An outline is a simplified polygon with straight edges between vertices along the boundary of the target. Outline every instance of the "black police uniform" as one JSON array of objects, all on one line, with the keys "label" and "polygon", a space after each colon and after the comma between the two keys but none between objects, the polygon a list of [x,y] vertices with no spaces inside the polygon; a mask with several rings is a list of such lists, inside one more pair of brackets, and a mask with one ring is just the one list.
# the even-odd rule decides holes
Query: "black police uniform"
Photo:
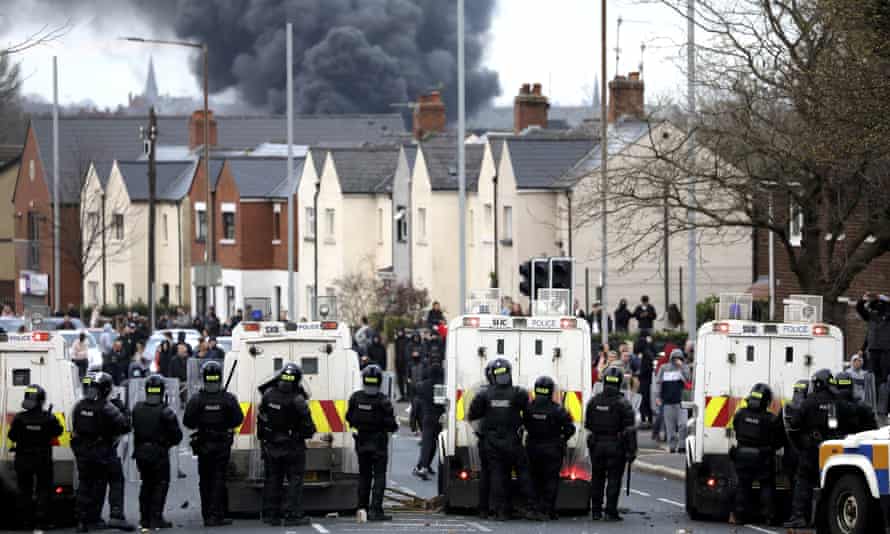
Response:
[{"label": "black police uniform", "polygon": [[552,401],[549,394],[538,394],[530,404],[524,416],[524,425],[527,432],[526,449],[529,458],[534,458],[534,462],[530,462],[530,473],[536,497],[536,508],[539,513],[555,519],[556,503],[559,484],[559,476],[565,454],[566,443],[574,434],[576,429],[571,417],[563,407]]},{"label": "black police uniform", "polygon": [[139,497],[140,513],[140,523],[143,528],[165,528],[171,525],[162,517],[170,482],[170,470],[169,449],[182,441],[183,435],[176,415],[172,409],[160,402],[152,403],[141,401],[135,405],[132,416],[134,435],[134,457],[140,474],[141,484]]},{"label": "black police uniform", "polygon": [[444,372],[440,364],[434,364],[430,366],[429,377],[420,383],[418,395],[422,416],[421,430],[422,432],[420,456],[416,468],[430,471],[432,460],[435,455],[438,436],[442,429],[440,421],[441,416],[444,412],[444,406],[435,404],[434,394],[435,386],[444,383]]},{"label": "black police uniform", "polygon": [[617,507],[619,498],[622,476],[626,461],[631,461],[636,455],[636,434],[633,427],[635,423],[633,409],[617,388],[606,386],[604,390],[589,401],[585,413],[585,427],[590,433],[588,437],[588,445],[591,464],[591,485],[592,513],[595,518],[602,513],[604,486],[607,482],[605,512],[608,519],[618,519]]},{"label": "black police uniform", "polygon": [[511,385],[491,385],[473,398],[468,415],[469,421],[482,420],[481,431],[485,443],[484,448],[490,474],[490,494],[488,505],[490,512],[495,513],[500,520],[507,519],[510,514],[509,486],[512,478],[511,473],[515,468],[522,496],[526,501],[527,513],[534,516],[534,507],[527,458],[522,443],[521,433],[523,416],[528,407],[528,393],[522,388]]},{"label": "black police uniform", "polygon": [[302,502],[303,483],[306,461],[306,450],[305,439],[311,438],[316,431],[305,398],[296,391],[288,393],[272,386],[263,395],[258,414],[258,438],[262,441],[265,470],[263,497],[263,519],[268,523],[279,523],[281,515],[281,504],[284,479],[288,484],[285,517],[286,521],[295,521],[304,518]]},{"label": "black police uniform", "polygon": [[[41,405],[32,409],[19,412],[13,419],[7,436],[15,445],[14,469],[16,473],[19,493],[17,507],[22,526],[26,529],[49,526],[46,523],[53,482],[52,441],[63,433],[63,428],[56,417],[51,413],[43,410]],[[36,490],[36,503],[31,497]]]},{"label": "black police uniform", "polygon": [[234,395],[225,391],[213,392],[202,390],[188,401],[183,419],[183,425],[198,432],[192,437],[191,445],[198,458],[199,487],[201,499],[202,516],[206,526],[217,526],[227,523],[225,519],[226,487],[225,477],[234,438],[232,430],[242,424],[243,416],[237,400]]},{"label": "black police uniform", "polygon": [[[119,454],[118,454],[120,439],[117,439],[114,444],[114,448],[115,454],[109,465],[108,482],[108,500],[110,512],[109,516],[112,521],[128,530],[132,530],[133,526],[125,522],[124,513],[125,507],[124,503],[125,485],[124,473],[122,460]],[[131,421],[131,414],[121,399],[117,398],[112,398],[109,402],[115,406],[128,421]]]},{"label": "black police uniform", "polygon": [[353,393],[349,399],[346,417],[347,423],[358,431],[355,437],[359,467],[358,507],[370,511],[370,517],[383,515],[383,500],[386,481],[386,472],[388,460],[388,450],[389,434],[398,430],[398,426],[391,402],[382,393],[370,394],[360,390]]},{"label": "black police uniform", "polygon": [[[477,440],[477,446],[479,457],[480,465],[478,489],[478,510],[481,518],[487,519],[490,512],[491,476],[491,471],[488,459],[488,452],[487,443],[485,436],[480,427],[475,433]],[[486,390],[492,385],[481,385],[477,395],[484,395]]]},{"label": "black police uniform", "polygon": [[[769,523],[774,521],[774,504],[776,460],[775,451],[784,445],[784,431],[780,417],[764,409],[756,410],[748,407],[737,410],[732,423],[738,445],[731,452],[738,483],[735,502],[735,514],[738,521],[745,517],[756,516],[756,506],[752,487],[755,480],[759,485],[759,499],[760,509]],[[747,506],[750,502],[754,506]]]},{"label": "black police uniform", "polygon": [[74,406],[72,427],[73,433],[71,444],[76,460],[79,480],[76,499],[78,520],[82,527],[87,528],[103,525],[100,518],[105,499],[105,491],[120,460],[117,453],[116,446],[120,436],[129,432],[131,427],[127,417],[113,404],[104,397],[97,400],[83,399]]}]

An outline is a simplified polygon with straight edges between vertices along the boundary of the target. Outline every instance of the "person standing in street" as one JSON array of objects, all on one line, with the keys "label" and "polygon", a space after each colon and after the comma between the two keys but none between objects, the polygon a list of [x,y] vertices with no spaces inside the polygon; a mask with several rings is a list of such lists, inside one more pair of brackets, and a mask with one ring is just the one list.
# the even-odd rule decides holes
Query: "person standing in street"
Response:
[{"label": "person standing in street", "polygon": [[[480,469],[478,491],[478,509],[480,519],[487,520],[491,514],[489,503],[491,488],[490,484],[491,480],[491,470],[488,461],[487,443],[485,439],[485,435],[482,431],[483,418],[472,422],[472,427],[477,439],[477,446],[480,463]],[[484,371],[486,381],[481,385],[477,395],[483,395],[490,388],[494,386],[494,377],[492,373],[494,364],[494,360],[490,360],[486,365]]]},{"label": "person standing in street", "polygon": [[386,348],[383,344],[379,334],[374,334],[371,340],[371,342],[367,349],[367,353],[370,363],[377,365],[384,371],[387,369],[387,357]]},{"label": "person standing in street", "polygon": [[436,446],[442,427],[440,421],[441,416],[444,412],[444,405],[435,404],[435,387],[444,383],[444,371],[440,361],[435,360],[430,363],[429,376],[420,383],[418,394],[418,402],[420,406],[422,416],[421,429],[422,433],[420,454],[416,465],[413,471],[414,475],[424,480],[429,480],[429,476],[435,473],[432,468],[432,460],[436,453]]},{"label": "person standing in street", "polygon": [[837,398],[846,403],[854,417],[843,419],[840,423],[843,435],[849,435],[878,428],[874,412],[870,407],[855,396],[855,385],[853,377],[848,371],[841,371],[835,377],[835,389]]},{"label": "person standing in street", "polygon": [[[26,387],[22,406],[23,410],[14,416],[9,428],[8,439],[15,443],[15,456],[13,464],[18,488],[17,508],[22,528],[26,530],[36,529],[40,530],[49,529],[51,516],[49,505],[52,494],[53,476],[52,444],[54,439],[59,437],[64,430],[59,421],[50,411],[45,411],[46,391],[36,383]],[[31,496],[36,495],[36,500]]]},{"label": "person standing in street", "polygon": [[653,415],[652,385],[655,357],[655,350],[651,336],[640,336],[634,346],[634,351],[639,361],[639,391],[641,395],[640,414],[642,428],[651,428],[653,424]]},{"label": "person standing in street", "polygon": [[371,342],[374,332],[370,325],[367,317],[363,316],[361,319],[361,325],[357,330],[353,337],[359,356],[367,356],[367,350]]},{"label": "person standing in street", "polygon": [[151,375],[144,382],[145,400],[137,403],[132,412],[134,439],[134,457],[140,474],[141,484],[139,496],[140,526],[144,529],[172,528],[172,523],[164,519],[163,514],[170,483],[170,468],[169,449],[177,445],[182,441],[183,435],[175,412],[166,405],[165,396],[166,392],[164,379],[159,375]]},{"label": "person standing in street", "polygon": [[409,340],[404,329],[400,328],[397,332],[395,341],[394,342],[397,385],[399,393],[399,397],[397,402],[403,402],[407,400],[407,376],[409,360],[408,348]]},{"label": "person standing in street", "polygon": [[118,458],[116,448],[119,438],[131,430],[129,419],[109,399],[114,384],[111,376],[104,372],[99,372],[94,375],[85,377],[83,381],[88,394],[76,404],[72,411],[72,435],[71,446],[75,456],[78,478],[76,501],[78,523],[77,532],[86,532],[110,527],[129,531],[135,528],[122,518],[123,511],[112,508],[108,524],[101,520],[101,514],[105,499],[106,488],[110,482],[112,466]]},{"label": "person standing in street", "polygon": [[445,320],[445,317],[439,302],[437,301],[432,303],[432,307],[428,313],[426,323],[429,330],[433,331],[440,322]]},{"label": "person standing in street", "polygon": [[296,364],[291,362],[284,365],[274,387],[268,388],[263,394],[258,413],[257,434],[261,442],[265,469],[262,518],[264,523],[271,526],[281,526],[281,505],[284,481],[287,480],[287,495],[284,517],[284,526],[300,526],[310,524],[309,518],[305,515],[302,503],[303,486],[306,461],[306,439],[312,438],[316,431],[306,400],[301,394],[302,369]]},{"label": "person standing in street", "polygon": [[674,349],[670,354],[670,361],[659,368],[655,383],[656,387],[656,402],[661,408],[670,453],[685,452],[685,446],[687,419],[686,409],[682,408],[682,398],[686,383],[691,380],[689,370],[685,363],[685,358],[681,349]]},{"label": "person standing in street", "polygon": [[555,390],[555,382],[549,376],[541,376],[534,383],[534,398],[524,416],[524,426],[527,432],[526,450],[528,458],[534,458],[534,462],[530,462],[530,473],[536,499],[535,508],[542,519],[558,520],[556,509],[560,472],[566,452],[566,443],[574,434],[576,430],[571,417],[561,405],[553,401]]},{"label": "person standing in street", "polygon": [[[589,431],[588,446],[591,463],[591,518],[595,520],[618,521],[622,520],[617,508],[625,462],[632,463],[636,457],[637,445],[634,413],[630,404],[621,393],[623,374],[622,369],[615,367],[607,367],[603,374],[603,391],[592,398],[588,403],[585,413],[585,428]],[[606,496],[605,516],[603,514],[603,497],[604,489]]]},{"label": "person standing in street", "polygon": [[202,515],[205,527],[225,526],[231,524],[231,520],[225,518],[226,488],[225,478],[234,439],[233,430],[243,423],[243,415],[237,400],[234,395],[223,390],[223,369],[218,361],[211,360],[204,363],[201,369],[203,386],[200,392],[190,398],[186,406],[183,423],[187,428],[198,431],[192,438],[191,446],[198,459],[199,486],[201,501]]},{"label": "person standing in street", "polygon": [[[781,419],[769,411],[772,400],[772,392],[768,385],[761,383],[754,385],[746,401],[747,405],[736,412],[732,422],[737,444],[730,451],[737,478],[737,486],[734,511],[730,513],[729,524],[736,524],[757,521],[759,511],[768,524],[774,524],[776,519],[774,505],[776,461],[776,451],[785,445],[785,434]],[[759,489],[752,488],[756,481]]]},{"label": "person standing in street", "polygon": [[850,366],[847,370],[852,377],[854,388],[854,397],[868,406],[873,410],[876,410],[877,406],[876,392],[874,375],[869,371],[864,368],[864,362],[862,356],[858,354],[854,354],[850,360]]},{"label": "person standing in street", "polygon": [[119,385],[126,380],[129,364],[128,358],[123,348],[123,343],[119,338],[113,342],[111,350],[103,355],[102,371],[111,377],[115,386]]},{"label": "person standing in street", "polygon": [[867,328],[865,344],[867,351],[867,362],[868,366],[874,374],[878,388],[885,383],[890,372],[890,300],[887,296],[874,293],[866,293],[857,301],[856,310],[861,319],[867,323]]},{"label": "person standing in street", "polygon": [[205,357],[208,359],[213,359],[218,361],[221,363],[225,360],[225,351],[219,345],[216,337],[211,336],[208,340],[207,348]]},{"label": "person standing in street", "polygon": [[82,332],[78,335],[78,339],[72,343],[70,351],[72,361],[78,369],[79,378],[83,378],[85,375],[89,365],[89,345],[86,339],[86,332]]},{"label": "person standing in street", "polygon": [[649,297],[646,295],[642,295],[640,303],[636,307],[632,315],[634,319],[636,319],[638,328],[640,335],[649,335],[653,333],[654,327],[654,322],[657,316],[655,307],[650,304]]},{"label": "person standing in street", "polygon": [[348,424],[358,432],[354,436],[359,465],[358,509],[368,511],[367,520],[372,521],[390,521],[393,517],[384,513],[383,505],[388,459],[388,447],[390,434],[398,430],[398,425],[391,402],[381,391],[383,376],[382,370],[374,364],[365,367],[361,372],[362,388],[350,395],[346,417]]},{"label": "person standing in street", "polygon": [[623,298],[619,301],[619,305],[614,312],[615,329],[617,333],[626,334],[629,330],[629,324],[632,314],[628,307],[627,300]]}]

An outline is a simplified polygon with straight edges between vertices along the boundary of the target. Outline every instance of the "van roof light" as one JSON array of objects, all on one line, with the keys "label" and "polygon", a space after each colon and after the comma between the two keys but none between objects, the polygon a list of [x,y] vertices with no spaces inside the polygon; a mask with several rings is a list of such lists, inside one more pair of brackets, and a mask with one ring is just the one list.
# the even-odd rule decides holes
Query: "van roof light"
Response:
[{"label": "van roof light", "polygon": [[243,323],[243,328],[245,332],[258,332],[260,331],[260,327],[259,323],[255,323],[251,322],[252,323]]},{"label": "van roof light", "polygon": [[730,327],[729,323],[723,322],[717,322],[719,323],[714,323],[713,328],[714,333],[728,334],[730,331]]}]

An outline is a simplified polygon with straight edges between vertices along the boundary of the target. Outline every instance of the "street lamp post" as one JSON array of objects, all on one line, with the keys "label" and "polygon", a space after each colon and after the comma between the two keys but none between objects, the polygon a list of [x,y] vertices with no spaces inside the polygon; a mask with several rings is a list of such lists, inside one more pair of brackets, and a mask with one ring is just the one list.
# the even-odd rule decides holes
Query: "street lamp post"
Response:
[{"label": "street lamp post", "polygon": [[319,281],[318,270],[319,248],[320,238],[318,231],[318,221],[319,217],[318,208],[318,202],[321,182],[320,178],[315,181],[315,189],[313,201],[313,210],[314,216],[313,220],[314,248],[314,296],[312,304],[312,320],[316,320],[318,316],[318,305],[319,289],[318,285]]},{"label": "street lamp post", "polygon": [[148,293],[150,325],[150,332],[156,328],[156,294],[155,290],[156,282],[156,238],[155,234],[156,220],[155,208],[156,204],[156,157],[157,119],[153,105],[149,111],[149,124],[147,132],[143,132],[143,139],[148,141],[149,145],[148,162],[148,191],[149,199],[148,222]]}]

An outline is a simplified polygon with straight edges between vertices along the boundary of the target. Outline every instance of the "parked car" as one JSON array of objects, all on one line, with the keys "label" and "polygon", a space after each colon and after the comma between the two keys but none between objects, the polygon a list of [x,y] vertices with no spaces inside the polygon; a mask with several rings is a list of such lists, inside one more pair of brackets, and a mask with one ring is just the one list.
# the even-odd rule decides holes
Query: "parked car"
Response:
[{"label": "parked car", "polygon": [[[32,330],[51,331],[58,330],[64,321],[64,317],[42,317],[41,319],[32,321]],[[71,322],[77,331],[85,330],[86,328],[85,324],[78,318],[70,318]]]},{"label": "parked car", "polygon": [[0,328],[3,332],[8,333],[14,333],[18,332],[20,327],[24,326],[25,330],[29,330],[28,320],[21,318],[2,318],[0,321]]}]

